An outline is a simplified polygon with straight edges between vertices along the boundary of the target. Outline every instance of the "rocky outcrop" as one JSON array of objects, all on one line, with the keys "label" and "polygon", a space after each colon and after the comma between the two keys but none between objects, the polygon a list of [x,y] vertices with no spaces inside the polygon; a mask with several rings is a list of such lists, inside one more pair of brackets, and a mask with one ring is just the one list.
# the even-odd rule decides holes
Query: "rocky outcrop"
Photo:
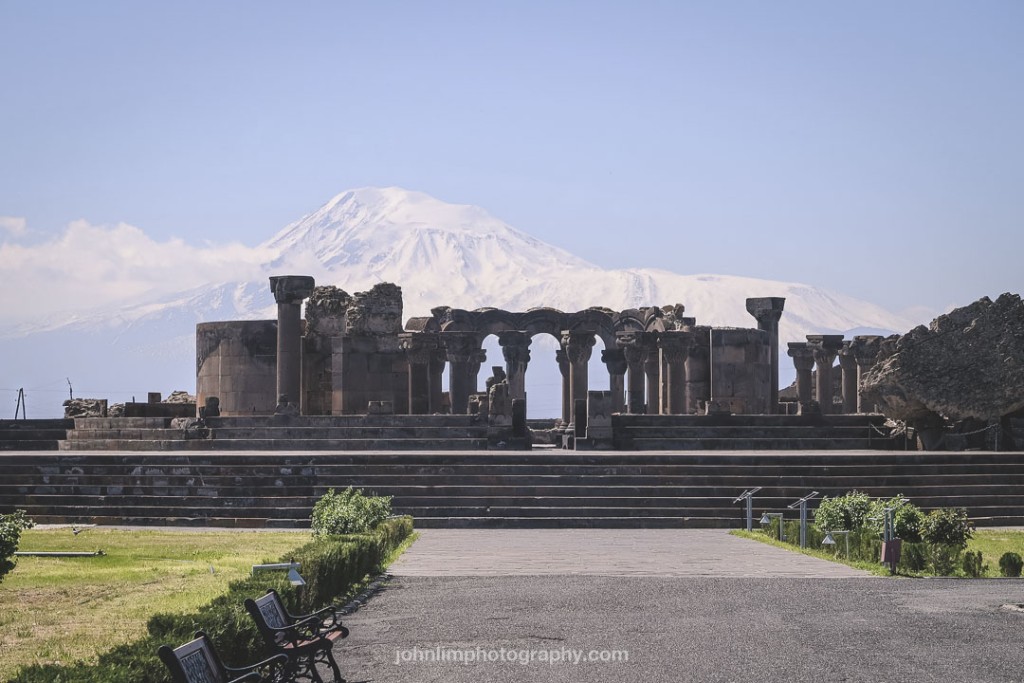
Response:
[{"label": "rocky outcrop", "polygon": [[85,398],[79,398],[77,399],[70,399],[63,402],[64,412],[64,418],[93,417],[107,417],[107,413],[108,403],[107,399]]},{"label": "rocky outcrop", "polygon": [[927,327],[922,325],[897,338],[890,338],[882,342],[876,364],[864,377],[861,389],[867,402],[877,404],[888,417],[911,422],[933,422],[938,418],[953,421],[968,419],[994,420],[1024,409],[1024,304],[1018,294],[1003,294],[994,302],[987,297],[937,318]]}]

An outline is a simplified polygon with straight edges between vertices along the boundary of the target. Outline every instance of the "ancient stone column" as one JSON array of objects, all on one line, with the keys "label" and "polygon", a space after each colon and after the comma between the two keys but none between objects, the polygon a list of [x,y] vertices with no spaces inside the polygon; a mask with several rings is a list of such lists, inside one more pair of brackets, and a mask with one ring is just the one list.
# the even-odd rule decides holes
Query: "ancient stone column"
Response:
[{"label": "ancient stone column", "polygon": [[270,286],[276,302],[278,315],[277,342],[277,399],[284,395],[290,403],[299,406],[301,399],[301,305],[303,300],[311,295],[315,284],[314,278],[310,276],[289,276],[270,276]]},{"label": "ancient stone column", "polygon": [[658,342],[663,362],[667,367],[666,394],[665,413],[670,414],[684,414],[686,410],[686,380],[685,363],[690,349],[694,343],[694,336],[692,332],[676,330],[662,332],[659,337]]},{"label": "ancient stone column", "polygon": [[623,349],[613,348],[603,350],[601,357],[607,368],[610,378],[609,382],[611,397],[611,413],[621,413],[625,411],[625,376],[628,366]]},{"label": "ancient stone column", "polygon": [[589,387],[588,372],[588,364],[596,341],[594,333],[589,331],[562,331],[562,345],[569,363],[570,385],[570,406],[574,406],[577,399],[587,399]]},{"label": "ancient stone column", "polygon": [[617,343],[623,352],[628,371],[627,409],[630,414],[641,414],[645,412],[645,379],[644,366],[646,355],[646,351],[642,343],[642,333],[629,332],[620,334],[617,338]]},{"label": "ancient stone column", "polygon": [[690,347],[685,364],[686,388],[685,392],[686,412],[690,414],[699,414],[700,403],[710,400],[710,327],[704,326],[694,326],[689,329],[694,335],[694,344]]},{"label": "ancient stone column", "polygon": [[572,414],[570,373],[570,366],[567,355],[564,349],[560,349],[556,351],[556,359],[562,379],[562,394],[561,392],[562,419],[563,425],[567,425],[571,422]]},{"label": "ancient stone column", "polygon": [[817,398],[822,414],[828,414],[833,412],[833,395],[834,397],[832,367],[843,340],[842,335],[807,335],[808,344],[812,350],[816,366],[817,380],[816,384]]},{"label": "ancient stone column", "polygon": [[447,358],[447,354],[446,349],[439,345],[431,354],[428,365],[429,381],[429,390],[428,394],[429,398],[428,413],[433,414],[442,412],[443,398],[443,374],[445,369]]},{"label": "ancient stone column", "polygon": [[486,349],[478,348],[471,357],[468,367],[469,378],[468,383],[470,390],[469,394],[475,394],[480,393],[479,384],[479,374],[481,366],[486,362]]},{"label": "ancient stone column", "polygon": [[798,401],[801,407],[809,404],[812,399],[811,375],[814,365],[814,358],[813,351],[806,342],[789,342],[788,347],[788,354],[793,360],[797,378]]},{"label": "ancient stone column", "polygon": [[662,403],[661,398],[662,387],[661,376],[661,363],[660,350],[657,345],[657,339],[654,334],[648,333],[644,337],[645,356],[644,371],[645,369],[647,396],[647,414],[661,414]]},{"label": "ancient stone column", "polygon": [[405,352],[409,367],[408,376],[408,414],[428,414],[430,410],[430,362],[436,351],[437,343],[432,334],[426,333],[401,333],[399,337],[399,346]]},{"label": "ancient stone column", "polygon": [[479,340],[475,333],[463,331],[440,332],[439,338],[446,352],[446,357],[450,367],[449,385],[451,413],[461,415],[469,413],[469,394],[473,393],[476,373],[472,371],[473,366],[479,371],[478,351],[480,351]]},{"label": "ancient stone column", "polygon": [[857,368],[857,413],[866,413],[868,407],[864,405],[862,396],[859,389],[862,385],[864,375],[874,367],[883,337],[875,335],[860,335],[854,337],[853,350]]},{"label": "ancient stone column", "polygon": [[530,358],[530,352],[529,348],[532,340],[527,333],[519,331],[505,331],[498,334],[498,338],[506,365],[506,373],[509,385],[509,394],[511,399],[525,399],[526,395],[525,384],[525,376]]},{"label": "ancient stone column", "polygon": [[757,320],[758,328],[769,333],[771,345],[771,381],[768,413],[775,414],[779,412],[778,394],[779,390],[779,335],[778,324],[782,314],[786,298],[778,297],[765,297],[763,298],[747,298],[746,303],[747,311]]},{"label": "ancient stone column", "polygon": [[842,375],[843,414],[851,414],[857,412],[858,392],[857,366],[853,349],[853,340],[844,340],[838,352],[838,357]]}]

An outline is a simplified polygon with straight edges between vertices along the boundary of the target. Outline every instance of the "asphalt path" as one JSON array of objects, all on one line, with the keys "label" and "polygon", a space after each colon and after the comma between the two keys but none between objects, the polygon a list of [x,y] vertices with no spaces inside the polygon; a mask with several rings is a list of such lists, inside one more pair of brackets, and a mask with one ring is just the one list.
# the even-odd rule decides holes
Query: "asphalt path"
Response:
[{"label": "asphalt path", "polygon": [[[803,556],[713,531],[653,530],[645,531],[427,531],[393,567],[393,576],[361,609],[346,619],[353,633],[335,651],[348,681],[430,682],[527,681],[665,681],[1024,681],[1024,613],[1005,606],[1024,602],[1024,583],[1018,580],[893,579],[868,576],[844,567],[831,574]],[[645,548],[663,548],[651,562],[631,560]]]}]

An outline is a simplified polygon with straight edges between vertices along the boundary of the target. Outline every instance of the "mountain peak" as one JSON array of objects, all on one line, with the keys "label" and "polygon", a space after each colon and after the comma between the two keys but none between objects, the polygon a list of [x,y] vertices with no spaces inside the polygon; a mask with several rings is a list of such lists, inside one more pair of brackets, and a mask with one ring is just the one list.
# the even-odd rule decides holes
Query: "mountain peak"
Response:
[{"label": "mountain peak", "polygon": [[263,245],[282,253],[301,251],[311,252],[326,267],[365,265],[374,270],[387,264],[429,268],[438,266],[438,256],[458,257],[462,264],[442,257],[441,262],[458,270],[487,264],[468,263],[462,256],[479,255],[487,242],[501,245],[501,250],[483,249],[503,256],[490,265],[501,265],[510,258],[526,262],[553,261],[572,266],[590,268],[590,264],[562,250],[543,243],[513,228],[478,206],[446,203],[422,192],[396,187],[366,187],[345,191],[335,196],[314,212],[287,226]]}]

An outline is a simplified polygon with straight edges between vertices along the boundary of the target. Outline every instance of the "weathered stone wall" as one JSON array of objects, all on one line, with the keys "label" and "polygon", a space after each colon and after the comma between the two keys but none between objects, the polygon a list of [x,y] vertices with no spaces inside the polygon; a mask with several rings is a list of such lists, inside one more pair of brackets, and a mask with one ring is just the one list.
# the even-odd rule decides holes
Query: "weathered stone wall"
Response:
[{"label": "weathered stone wall", "polygon": [[220,412],[224,416],[259,414],[273,414],[276,403],[276,364],[277,320],[235,321],[201,323],[197,325],[197,403],[204,406],[207,397],[216,396],[220,399]]},{"label": "weathered stone wall", "polygon": [[713,328],[710,332],[711,354],[711,402],[721,407],[728,405],[732,413],[761,414],[768,413],[771,394],[771,341],[769,333],[763,330],[734,328]]}]

